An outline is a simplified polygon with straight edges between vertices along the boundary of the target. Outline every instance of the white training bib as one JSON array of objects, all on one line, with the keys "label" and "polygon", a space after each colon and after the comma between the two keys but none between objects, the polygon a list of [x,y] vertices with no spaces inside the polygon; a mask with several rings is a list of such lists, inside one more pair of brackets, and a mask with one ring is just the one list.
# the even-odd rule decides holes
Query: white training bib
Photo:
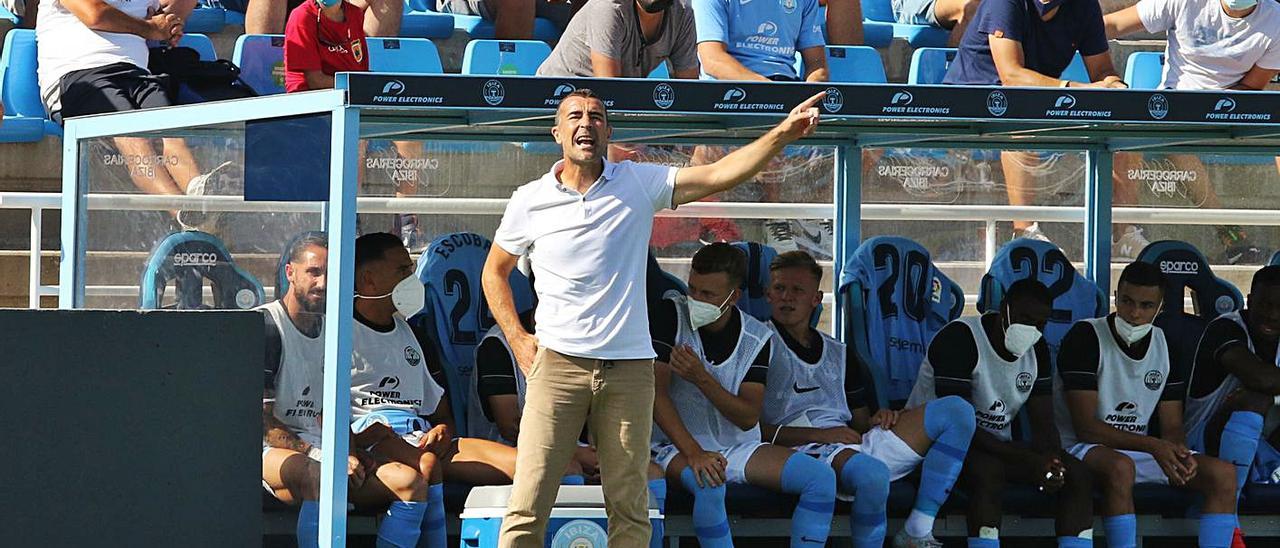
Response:
[{"label": "white training bib", "polygon": [[356,320],[352,331],[353,349],[351,386],[353,420],[374,411],[401,410],[421,417],[434,414],[444,391],[430,376],[421,348],[407,323],[398,317],[394,317],[395,327],[391,332],[381,333]]},{"label": "white training bib", "polygon": [[[1188,432],[1193,432],[1205,427],[1214,414],[1219,410],[1228,396],[1235,391],[1243,386],[1237,377],[1229,373],[1224,378],[1221,384],[1208,395],[1198,398],[1188,396],[1186,400],[1186,427]],[[1244,321],[1240,311],[1234,311],[1219,317],[1227,318],[1236,323],[1244,330],[1246,343],[1250,352],[1257,353],[1248,328]],[[1277,416],[1274,406],[1266,418],[1267,423],[1264,427],[1264,432],[1272,432],[1280,420]],[[1277,366],[1280,366],[1280,352],[1277,352]]]},{"label": "white training bib", "polygon": [[787,345],[777,327],[770,323],[769,327],[772,333],[771,352],[762,417],[765,423],[782,426],[788,425],[820,428],[847,427],[852,417],[845,390],[846,362],[846,346],[828,335],[818,332],[822,346],[821,359],[815,364],[806,363]]},{"label": "white training bib", "polygon": [[[673,374],[670,381],[669,394],[685,427],[705,451],[717,451],[748,442],[761,442],[760,425],[744,431],[723,416],[696,386]],[[677,323],[676,345],[689,345],[697,356],[703,357],[706,370],[728,391],[736,395],[754,359],[769,340],[771,332],[765,324],[745,313],[740,313],[742,326],[738,341],[730,357],[720,364],[705,363],[705,352],[700,337],[689,321],[687,296],[671,299],[676,303]],[[654,443],[669,443],[669,438],[655,425],[653,439]]]},{"label": "white training bib", "polygon": [[[479,376],[478,365],[476,372],[471,375],[470,384],[470,397],[468,401],[468,432],[469,436],[514,446],[511,442],[502,437],[497,425],[484,414],[478,391]],[[522,410],[525,403],[527,388],[527,380],[523,373],[520,369],[505,335],[497,325],[491,327],[481,340],[480,346],[490,339],[497,339],[506,350],[511,360],[514,379],[516,387],[518,407]]]},{"label": "white training bib", "polygon": [[296,328],[281,302],[277,300],[259,307],[270,315],[280,334],[281,348],[279,370],[276,376],[274,416],[305,442],[316,447],[320,447],[321,435],[320,415],[323,398],[323,379],[322,370],[324,358],[323,328],[317,337],[311,338],[304,335]]},{"label": "white training bib", "polygon": [[[1116,429],[1132,433],[1145,435],[1160,400],[1169,375],[1169,353],[1165,336],[1159,327],[1152,326],[1149,343],[1145,356],[1139,360],[1132,359],[1121,349],[1109,326],[1108,317],[1080,320],[1091,324],[1098,341],[1099,361],[1097,375],[1097,405],[1095,417]],[[1054,376],[1055,420],[1058,426],[1063,447],[1070,447],[1080,442],[1075,434],[1071,417],[1065,398],[1065,389],[1059,376]]]},{"label": "white training bib", "polygon": [[[978,353],[978,362],[971,375],[971,402],[974,406],[977,426],[1004,441],[1011,440],[1010,424],[1030,396],[1038,371],[1038,361],[1033,347],[1013,362],[1007,361],[998,354],[988,339],[982,326],[980,316],[970,316],[956,320],[967,326],[973,335]],[[907,408],[914,408],[936,399],[934,371],[926,355],[907,404]]]}]

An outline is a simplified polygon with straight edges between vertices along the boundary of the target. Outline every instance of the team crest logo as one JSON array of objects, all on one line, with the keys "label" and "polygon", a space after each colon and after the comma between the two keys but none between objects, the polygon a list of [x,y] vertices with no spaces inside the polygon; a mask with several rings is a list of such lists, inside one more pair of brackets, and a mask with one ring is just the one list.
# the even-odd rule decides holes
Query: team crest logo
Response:
[{"label": "team crest logo", "polygon": [[594,521],[583,519],[576,519],[563,524],[552,539],[550,544],[552,548],[604,548],[607,544],[607,534],[604,528]]},{"label": "team crest logo", "polygon": [[1215,300],[1215,310],[1220,315],[1231,312],[1234,308],[1234,301],[1229,295],[1222,295]]},{"label": "team crest logo", "polygon": [[789,14],[793,13],[797,6],[796,0],[779,0],[780,5],[785,12]]},{"label": "team crest logo", "polygon": [[247,289],[240,289],[235,295],[235,300],[236,306],[240,309],[251,309],[257,302],[257,297],[254,291]]},{"label": "team crest logo", "polygon": [[834,113],[838,112],[843,108],[844,102],[843,96],[840,90],[834,87],[830,87],[825,90],[826,94],[822,102],[823,108],[829,113]]},{"label": "team crest logo", "polygon": [[657,107],[664,110],[668,109],[674,104],[675,96],[675,92],[671,85],[664,82],[657,85],[654,89],[652,96],[654,102]]},{"label": "team crest logo", "polygon": [[362,62],[365,54],[362,40],[353,40],[351,44],[351,49],[353,57],[356,62]]},{"label": "team crest logo", "polygon": [[484,85],[482,90],[483,98],[488,105],[496,106],[502,103],[505,97],[505,91],[502,83],[496,80],[489,80]]},{"label": "team crest logo", "polygon": [[421,355],[417,350],[410,346],[406,346],[404,350],[404,356],[407,363],[412,367],[416,367],[421,361]]},{"label": "team crest logo", "polygon": [[1149,370],[1144,376],[1144,385],[1150,390],[1155,391],[1162,388],[1164,379],[1162,373],[1157,370]]},{"label": "team crest logo", "polygon": [[987,108],[991,114],[998,117],[1003,115],[1007,112],[1008,106],[1008,100],[1005,94],[999,90],[995,90],[990,93],[987,99]]},{"label": "team crest logo", "polygon": [[1159,120],[1164,119],[1167,115],[1169,111],[1169,104],[1167,98],[1161,94],[1153,94],[1148,101],[1148,107],[1149,113],[1154,119]]},{"label": "team crest logo", "polygon": [[1016,387],[1019,392],[1027,393],[1033,388],[1033,379],[1031,374],[1025,371],[1018,374],[1016,378]]}]

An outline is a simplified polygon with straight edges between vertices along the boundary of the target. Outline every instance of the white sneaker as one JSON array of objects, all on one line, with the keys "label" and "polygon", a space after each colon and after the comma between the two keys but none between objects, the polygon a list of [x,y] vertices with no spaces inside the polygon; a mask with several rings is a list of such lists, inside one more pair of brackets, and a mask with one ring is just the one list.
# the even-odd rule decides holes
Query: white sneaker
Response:
[{"label": "white sneaker", "polygon": [[1051,241],[1043,232],[1040,228],[1038,222],[1033,222],[1030,226],[1020,231],[1015,231],[1014,238],[1026,238],[1034,240],[1049,242]]},{"label": "white sneaker", "polygon": [[1112,245],[1112,258],[1136,259],[1139,253],[1150,243],[1143,235],[1143,229],[1132,225],[1127,227],[1123,235],[1116,241]]},{"label": "white sneaker", "polygon": [[[230,180],[231,170],[227,168],[233,164],[229,161],[221,164],[210,171],[192,178],[187,187],[186,192],[188,196],[226,195],[230,193],[233,185]],[[182,210],[178,212],[177,220],[184,230],[193,230],[208,229],[215,225],[221,213],[215,211],[210,213],[202,207],[198,210]]]},{"label": "white sneaker", "polygon": [[942,548],[943,544],[930,534],[925,537],[912,537],[908,535],[906,530],[902,528],[894,537],[891,545],[895,548]]},{"label": "white sneaker", "polygon": [[790,220],[784,219],[771,219],[765,221],[764,225],[765,233],[765,243],[773,248],[780,253],[798,249],[795,239],[795,235]]}]

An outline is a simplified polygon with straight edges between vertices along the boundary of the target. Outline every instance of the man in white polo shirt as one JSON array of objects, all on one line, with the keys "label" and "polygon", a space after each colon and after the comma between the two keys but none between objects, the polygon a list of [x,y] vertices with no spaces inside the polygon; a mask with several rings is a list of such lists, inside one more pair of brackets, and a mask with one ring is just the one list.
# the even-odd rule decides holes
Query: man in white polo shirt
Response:
[{"label": "man in white polo shirt", "polygon": [[[499,541],[501,547],[541,547],[560,479],[585,422],[597,445],[609,524],[609,546],[640,547],[650,543],[646,481],[655,386],[645,292],[646,257],[654,213],[731,188],[753,177],[786,145],[812,132],[817,125],[819,93],[795,107],[783,122],[752,143],[712,164],[679,168],[605,160],[611,129],[603,100],[587,89],[580,89],[566,96],[559,107],[552,133],[564,156],[546,175],[515,190],[497,232],[483,274],[484,291],[494,317],[510,343],[518,364],[527,376],[527,397],[520,425],[515,481]],[[507,278],[522,254],[531,258],[538,301],[536,338],[521,326]]]}]

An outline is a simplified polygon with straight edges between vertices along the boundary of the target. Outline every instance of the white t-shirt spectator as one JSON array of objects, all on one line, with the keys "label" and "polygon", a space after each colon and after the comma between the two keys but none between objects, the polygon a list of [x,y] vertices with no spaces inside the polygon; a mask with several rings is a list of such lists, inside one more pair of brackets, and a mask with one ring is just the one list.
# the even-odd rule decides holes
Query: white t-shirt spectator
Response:
[{"label": "white t-shirt spectator", "polygon": [[[42,97],[51,112],[59,110],[59,82],[63,75],[75,71],[96,68],[116,63],[127,62],[145,69],[148,65],[149,55],[147,43],[143,37],[131,34],[94,31],[64,7],[59,0],[40,0],[36,29],[38,46],[38,78]],[[144,19],[159,9],[159,0],[102,0],[107,4],[133,18]]]},{"label": "white t-shirt spectator", "polygon": [[1218,0],[1142,0],[1137,4],[1139,17],[1147,31],[1154,33],[1167,31],[1167,51],[1162,87],[1172,89],[1225,89],[1238,83],[1255,65],[1267,69],[1280,69],[1280,4],[1272,0],[1260,0],[1255,10],[1243,19],[1227,16]]},{"label": "white t-shirt spectator", "polygon": [[647,253],[655,212],[671,207],[677,168],[630,162],[605,162],[601,177],[583,195],[561,184],[557,177],[564,164],[560,160],[544,177],[519,187],[512,195],[493,242],[512,255],[529,254],[538,302],[535,321],[540,346],[574,357],[609,360],[643,359],[656,357],[650,340],[645,288]]}]

